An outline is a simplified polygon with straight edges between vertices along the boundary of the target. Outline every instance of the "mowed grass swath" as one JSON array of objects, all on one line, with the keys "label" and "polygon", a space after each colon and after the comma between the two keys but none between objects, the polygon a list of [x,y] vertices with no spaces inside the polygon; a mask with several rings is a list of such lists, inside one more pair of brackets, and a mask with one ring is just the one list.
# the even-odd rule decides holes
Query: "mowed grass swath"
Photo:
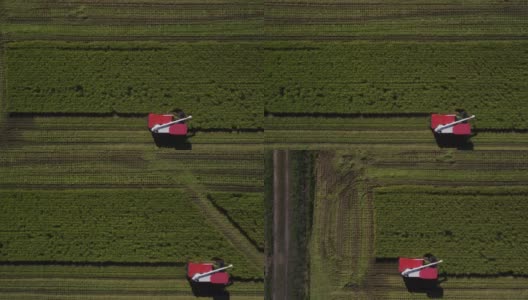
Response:
[{"label": "mowed grass swath", "polygon": [[196,117],[189,125],[200,128],[262,128],[262,91],[261,87],[262,53],[257,45],[248,43],[218,43],[212,42],[190,43],[122,42],[78,43],[64,42],[17,42],[8,44],[7,55],[7,91],[9,102],[6,109],[10,112],[51,113],[130,113],[167,112],[177,109],[182,109]]},{"label": "mowed grass swath", "polygon": [[406,186],[393,188],[392,187],[375,189],[376,234],[376,257],[381,258],[412,257],[421,255],[433,249],[435,254],[449,262],[442,266],[442,270],[452,275],[475,274],[495,274],[502,273],[520,275],[525,275],[528,262],[521,254],[528,241],[526,233],[528,229],[524,214],[528,204],[525,200],[528,194],[528,188],[510,188],[484,187],[445,188]]},{"label": "mowed grass swath", "polygon": [[183,191],[166,189],[144,191],[121,189],[112,190],[82,190],[66,191],[62,190],[33,191],[5,190],[0,193],[2,199],[1,218],[4,228],[10,228],[1,233],[0,257],[7,262],[25,261],[30,262],[76,262],[171,263],[185,264],[189,260],[208,260],[212,257],[221,256],[227,261],[237,265],[233,275],[245,278],[261,278],[261,271],[253,265],[214,228],[206,221],[197,205]]},{"label": "mowed grass swath", "polygon": [[528,58],[528,43],[524,41],[480,41],[458,42],[358,42],[270,42],[265,45],[265,81],[267,88],[265,92],[265,110],[271,113],[320,113],[403,114],[441,112],[451,112],[460,107],[478,116],[474,124],[480,128],[517,129],[528,129],[527,109],[524,103],[528,96],[528,74],[526,70]]}]

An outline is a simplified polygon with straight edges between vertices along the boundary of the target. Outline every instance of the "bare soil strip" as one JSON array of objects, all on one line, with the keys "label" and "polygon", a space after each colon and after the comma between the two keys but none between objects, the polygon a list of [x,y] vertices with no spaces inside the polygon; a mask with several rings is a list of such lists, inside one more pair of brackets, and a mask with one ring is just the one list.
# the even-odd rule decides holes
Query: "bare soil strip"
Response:
[{"label": "bare soil strip", "polygon": [[288,268],[290,229],[289,211],[290,207],[289,203],[290,199],[290,180],[289,155],[288,151],[273,150],[273,187],[274,185],[273,197],[273,266],[272,287],[273,299],[288,299]]}]

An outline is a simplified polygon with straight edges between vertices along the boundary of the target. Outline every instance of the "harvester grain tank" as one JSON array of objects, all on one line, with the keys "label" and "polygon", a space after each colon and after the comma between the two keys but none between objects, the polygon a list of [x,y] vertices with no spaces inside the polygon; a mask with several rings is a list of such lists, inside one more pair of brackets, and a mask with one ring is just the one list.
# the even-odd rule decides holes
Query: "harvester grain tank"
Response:
[{"label": "harvester grain tank", "polygon": [[223,266],[216,268],[214,263],[199,263],[189,262],[187,265],[187,277],[194,283],[207,283],[215,285],[227,285],[230,283],[230,279],[229,274],[224,271],[234,266],[233,265]]}]

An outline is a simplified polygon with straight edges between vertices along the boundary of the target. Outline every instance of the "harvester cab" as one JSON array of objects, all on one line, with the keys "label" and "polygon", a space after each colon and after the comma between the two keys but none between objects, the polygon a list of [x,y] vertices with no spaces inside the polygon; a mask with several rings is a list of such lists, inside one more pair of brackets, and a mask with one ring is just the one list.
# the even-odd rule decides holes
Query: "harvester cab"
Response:
[{"label": "harvester cab", "polygon": [[234,266],[231,264],[227,266],[222,266],[215,268],[216,267],[214,263],[199,263],[189,262],[187,266],[187,276],[192,283],[207,283],[220,286],[225,286],[230,283],[230,279],[229,274],[224,271]]},{"label": "harvester cab", "polygon": [[186,136],[188,132],[187,124],[185,124],[185,121],[191,119],[193,116],[185,116],[182,112],[178,118],[171,114],[156,114],[150,113],[148,117],[148,127],[150,131],[154,134],[162,134],[176,136]]}]

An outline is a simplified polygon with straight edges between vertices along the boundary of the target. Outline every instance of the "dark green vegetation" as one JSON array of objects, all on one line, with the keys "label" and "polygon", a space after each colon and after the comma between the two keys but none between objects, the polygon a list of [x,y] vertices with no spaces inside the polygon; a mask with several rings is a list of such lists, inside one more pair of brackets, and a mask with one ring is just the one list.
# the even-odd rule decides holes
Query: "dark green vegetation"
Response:
[{"label": "dark green vegetation", "polygon": [[[261,3],[211,0],[207,3],[172,1],[23,1],[0,0],[0,182],[3,220],[16,229],[0,233],[1,296],[9,299],[94,297],[124,299],[146,297],[195,298],[185,276],[184,264],[189,260],[208,261],[218,256],[235,265],[231,271],[236,283],[228,288],[231,299],[262,299],[263,275],[262,235],[257,232],[250,238],[244,232],[256,229],[254,224],[234,224],[230,218],[264,213],[256,194],[262,192],[262,94],[259,64],[262,59],[257,44],[233,41],[253,38],[259,33]],[[146,126],[147,112],[166,113],[180,108],[195,118],[188,124],[194,131],[186,144],[158,147]],[[206,197],[211,194],[241,194],[239,207],[228,207],[234,216],[219,210]]]},{"label": "dark green vegetation", "polygon": [[273,234],[273,194],[273,173],[274,169],[273,164],[273,152],[269,150],[264,152],[264,194],[265,216],[264,232],[265,244],[264,252],[265,256],[265,299],[271,299],[272,295],[272,282],[273,278],[272,274],[273,266],[273,243],[274,239]]},{"label": "dark green vegetation", "polygon": [[265,49],[265,97],[266,101],[265,108],[269,113],[389,114],[406,114],[440,112],[454,112],[458,107],[478,116],[475,124],[480,128],[507,128],[528,129],[527,111],[524,102],[528,95],[528,50],[528,43],[523,41],[423,42],[363,42],[330,42],[322,44],[315,42],[299,42],[267,43]]},{"label": "dark green vegetation", "polygon": [[225,214],[234,225],[238,228],[257,246],[260,251],[264,251],[264,218],[263,214],[264,208],[264,203],[261,192],[252,194],[248,193],[212,193],[207,196],[217,208]]},{"label": "dark green vegetation", "polygon": [[[466,151],[442,149],[429,150],[416,144],[414,150],[393,148],[390,144],[370,144],[366,142],[357,146],[348,144],[347,150],[318,152],[316,163],[316,196],[310,248],[310,297],[317,299],[399,299],[411,297],[398,273],[397,257],[420,257],[425,253],[433,253],[445,262],[440,265],[440,272],[447,280],[440,284],[445,299],[496,299],[506,295],[513,299],[523,299],[526,294],[526,260],[523,255],[528,236],[528,224],[524,215],[528,191],[526,150],[482,150]],[[419,299],[428,297],[424,294],[412,294]]]},{"label": "dark green vegetation", "polygon": [[[0,189],[9,194],[74,195],[88,193],[95,199],[105,199],[105,194],[129,190],[123,199],[145,196],[136,202],[137,211],[146,211],[158,216],[165,214],[149,200],[151,192],[176,193],[191,202],[189,214],[202,221],[207,236],[218,236],[219,253],[207,246],[207,254],[248,262],[235,265],[236,284],[228,288],[231,299],[262,298],[263,252],[241,231],[254,225],[236,227],[234,220],[249,220],[254,208],[224,200],[225,212],[215,207],[207,195],[242,195],[240,199],[250,199],[263,188],[262,141],[269,147],[346,149],[317,159],[313,224],[309,244],[310,299],[402,299],[411,297],[402,284],[392,252],[386,261],[376,261],[374,191],[384,191],[398,197],[399,185],[416,187],[415,200],[439,186],[458,191],[501,186],[500,192],[481,195],[483,201],[522,203],[522,196],[502,192],[514,186],[526,186],[528,140],[526,136],[526,40],[528,12],[525,1],[429,0],[393,1],[277,1],[269,2],[213,0],[202,2],[192,0],[34,1],[0,0]],[[180,263],[188,258],[174,257],[175,266],[136,266],[141,260],[101,266],[96,262],[43,265],[31,260],[26,267],[0,259],[0,292],[4,298],[68,298],[91,297],[128,299],[150,297],[186,299],[193,298]],[[444,298],[487,299],[527,299],[525,277],[494,276],[490,277],[452,276],[443,284]],[[439,149],[427,125],[430,111],[451,112],[459,107],[477,115],[478,135],[462,148],[472,150]],[[169,112],[179,107],[196,118],[190,123],[197,133],[189,139],[191,151],[156,147],[145,125],[146,112]],[[111,212],[133,211],[109,200],[102,224],[124,224]],[[291,221],[291,227],[303,243],[302,220]],[[480,250],[491,235],[479,236],[471,246]],[[446,252],[445,274],[458,271],[450,264],[451,254]],[[479,204],[473,195],[448,195]],[[163,242],[153,246],[153,253],[165,253]],[[62,247],[55,237],[48,250]],[[275,242],[267,227],[266,243]],[[486,264],[490,267],[503,270],[503,264]],[[106,232],[101,239],[108,241],[113,236]],[[456,220],[458,210],[448,215]],[[416,242],[426,249],[426,240]],[[267,220],[273,211],[267,206]],[[85,226],[97,226],[91,219]],[[143,262],[158,260],[147,256]],[[269,113],[263,119],[262,108]]]},{"label": "dark green vegetation", "polygon": [[118,262],[167,262],[184,264],[188,261],[205,261],[221,253],[225,253],[223,258],[237,266],[232,275],[259,279],[261,270],[253,266],[214,228],[202,218],[200,210],[192,200],[181,191],[163,189],[157,190],[114,190],[36,191],[22,192],[18,190],[2,191],[0,196],[2,200],[1,217],[3,227],[12,229],[1,235],[0,257],[5,261],[15,261]]},{"label": "dark green vegetation", "polygon": [[[128,299],[136,295],[163,295],[187,300],[193,297],[185,276],[184,264],[190,259],[208,261],[214,257],[221,257],[236,266],[231,272],[237,281],[229,290],[232,299],[262,298],[263,282],[263,253],[206,198],[208,194],[242,194],[239,210],[241,215],[255,213],[256,194],[263,190],[261,133],[200,132],[190,139],[192,151],[156,147],[146,127],[146,119],[133,117],[8,117],[1,135],[0,177],[2,221],[14,230],[0,233],[2,270],[8,268],[2,280],[0,293],[9,299],[24,298],[22,292],[40,296],[47,294],[70,296],[81,295],[102,295]],[[263,243],[263,237],[253,237],[259,245]],[[113,271],[118,265],[121,269],[117,274]],[[65,281],[72,273],[76,278]],[[19,265],[21,259],[26,266]],[[245,205],[247,199],[252,205]]]},{"label": "dark green vegetation", "polygon": [[487,274],[508,273],[525,276],[528,262],[521,254],[528,242],[528,225],[524,214],[528,204],[526,198],[528,189],[475,187],[471,188],[445,188],[404,186],[395,188],[380,188],[375,190],[376,232],[376,258],[394,258],[399,256],[412,257],[419,256],[434,249],[434,254],[448,262],[441,269],[448,274]]},{"label": "dark green vegetation", "polygon": [[104,42],[94,43],[50,42],[20,42],[7,44],[7,92],[9,96],[7,112],[56,113],[142,113],[155,112],[162,113],[183,108],[187,114],[195,115],[191,126],[201,128],[262,128],[262,97],[260,72],[262,54],[254,44],[204,42],[171,44],[155,42]]},{"label": "dark green vegetation", "polygon": [[290,231],[290,247],[288,261],[289,265],[288,272],[289,289],[288,293],[290,299],[305,299],[309,298],[309,272],[310,268],[309,251],[309,237],[311,232],[315,183],[314,176],[314,153],[307,151],[291,151],[291,164],[292,176],[291,181],[290,220],[291,224]]},{"label": "dark green vegetation", "polygon": [[[1,293],[12,298],[10,292],[22,291],[39,294],[44,289],[50,293],[60,293],[70,295],[93,295],[108,292],[117,297],[127,295],[163,295],[189,298],[192,294],[185,277],[184,264],[189,260],[207,261],[214,257],[221,257],[236,266],[231,272],[238,282],[229,289],[232,297],[262,297],[263,255],[228,218],[214,207],[207,198],[207,194],[242,194],[238,211],[242,214],[256,213],[254,205],[259,203],[254,194],[262,190],[262,151],[252,145],[233,145],[233,138],[212,144],[196,143],[192,152],[156,148],[150,140],[125,139],[126,136],[142,135],[144,131],[117,130],[123,138],[112,141],[110,133],[100,130],[78,135],[73,143],[64,132],[50,129],[36,142],[29,136],[18,138],[38,128],[30,126],[20,130],[8,129],[0,161],[1,210],[2,222],[11,229],[0,234],[0,264],[9,269],[9,276],[3,277]],[[74,279],[64,283],[65,274],[76,274]],[[262,237],[254,237],[259,245],[263,243]],[[156,274],[163,267],[167,274]],[[119,275],[112,270],[120,265]],[[62,265],[62,271],[52,271]],[[28,266],[19,266],[21,261]]]},{"label": "dark green vegetation", "polygon": [[[23,195],[20,189],[32,188],[35,195],[43,194],[50,199],[39,204],[46,219],[52,219],[63,210],[54,210],[53,200],[74,203],[79,198],[88,197],[89,222],[76,226],[91,234],[77,236],[77,241],[95,241],[95,245],[67,245],[72,239],[49,239],[44,243],[17,253],[4,247],[5,261],[38,261],[94,264],[100,261],[116,261],[144,276],[152,269],[128,266],[148,262],[176,264],[179,276],[183,279],[183,264],[190,259],[206,261],[219,256],[236,266],[232,273],[236,278],[262,280],[262,260],[260,252],[252,243],[263,244],[263,237],[256,235],[251,242],[235,226],[206,199],[207,192],[236,192],[255,205],[256,200],[245,192],[258,192],[262,190],[260,145],[261,133],[229,133],[233,129],[260,129],[262,105],[258,74],[259,54],[255,45],[205,41],[197,43],[117,42],[24,41],[8,43],[2,63],[8,69],[3,112],[24,114],[10,117],[4,124],[1,136],[3,142],[0,182],[15,195]],[[255,22],[250,20],[241,26],[228,21],[237,11],[242,17],[256,9],[252,4],[237,8],[236,3],[199,10],[197,6],[171,3],[148,3],[142,2],[86,3],[82,5],[54,2],[45,4],[4,1],[3,18],[8,25],[2,27],[4,37],[16,40],[36,37],[71,40],[82,36],[96,39],[100,37],[133,40],[133,36],[176,35],[185,31],[187,36],[216,35],[227,28],[239,28],[232,35],[248,34]],[[190,126],[196,129],[221,129],[223,132],[198,132],[189,140],[194,152],[158,149],[146,127],[146,112],[164,113],[179,108],[195,116]],[[189,24],[212,12],[225,18],[224,25],[220,25],[213,14],[208,20],[217,24]],[[189,287],[183,281],[184,289],[169,289],[166,295],[191,295]],[[241,216],[259,209],[242,201],[238,212]],[[250,292],[241,292],[247,296],[257,293],[262,286],[248,284]],[[65,225],[54,229],[56,236],[69,236]],[[155,14],[165,22],[146,26]],[[145,285],[139,289],[148,294],[161,293]],[[117,283],[107,282],[108,290],[113,286],[122,293],[127,288],[119,288]],[[30,207],[30,199],[22,199],[21,207]],[[121,189],[123,195],[111,196],[114,188]],[[66,189],[63,193],[55,190],[39,193],[40,189]],[[47,113],[62,113],[62,117],[46,117]],[[65,223],[81,220],[73,215]],[[183,14],[187,14],[189,20],[179,22]],[[134,201],[132,209],[124,202]],[[244,290],[244,283],[233,289]],[[20,243],[30,240],[17,237]],[[101,268],[102,275],[110,270]],[[58,192],[61,199],[52,198]],[[36,118],[33,113],[45,114]],[[75,295],[75,286],[69,288]],[[27,233],[35,237],[40,233]]]}]

